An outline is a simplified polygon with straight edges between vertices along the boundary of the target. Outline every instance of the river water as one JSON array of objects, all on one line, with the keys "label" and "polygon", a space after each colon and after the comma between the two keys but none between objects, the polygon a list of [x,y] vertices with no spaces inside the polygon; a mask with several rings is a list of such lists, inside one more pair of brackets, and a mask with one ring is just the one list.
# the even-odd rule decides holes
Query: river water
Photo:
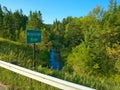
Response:
[{"label": "river water", "polygon": [[60,60],[60,57],[58,52],[52,49],[50,51],[50,68],[54,70],[60,70],[62,68],[62,64]]}]

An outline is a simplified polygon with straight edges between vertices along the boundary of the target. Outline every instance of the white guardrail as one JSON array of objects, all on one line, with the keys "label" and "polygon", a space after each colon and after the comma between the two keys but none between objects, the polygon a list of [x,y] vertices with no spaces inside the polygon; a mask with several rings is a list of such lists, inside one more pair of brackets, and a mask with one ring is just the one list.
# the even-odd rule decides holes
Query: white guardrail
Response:
[{"label": "white guardrail", "polygon": [[1,60],[0,61],[0,67],[2,67],[9,70],[20,74],[33,79],[39,81],[43,83],[45,83],[49,85],[53,86],[60,89],[67,90],[96,90],[94,89],[80,85],[66,81],[60,79],[50,76],[37,72],[24,68],[10,63],[5,62]]}]

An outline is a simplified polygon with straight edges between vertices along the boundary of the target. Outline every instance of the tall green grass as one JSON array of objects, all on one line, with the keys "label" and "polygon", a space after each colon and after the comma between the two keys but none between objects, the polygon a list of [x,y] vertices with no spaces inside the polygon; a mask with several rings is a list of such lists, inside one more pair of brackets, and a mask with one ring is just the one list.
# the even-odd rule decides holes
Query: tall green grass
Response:
[{"label": "tall green grass", "polygon": [[8,90],[60,90],[58,89],[43,83],[35,81],[35,80],[25,77],[15,73],[2,68],[0,68],[0,72],[1,70],[0,75],[0,79],[1,83],[7,85]]},{"label": "tall green grass", "polygon": [[[8,62],[10,62],[14,61],[18,62],[18,65],[25,67],[30,68],[30,66],[33,66],[33,49],[32,45],[21,44],[21,43],[8,40],[1,38],[0,39],[0,59],[4,60]],[[36,51],[36,60],[38,65],[48,66],[49,64],[49,52],[47,50],[39,51],[39,47]]]},{"label": "tall green grass", "polygon": [[[33,69],[33,59],[32,61],[33,56],[33,52],[32,47],[31,45],[27,45],[12,41],[1,38],[0,39],[0,59],[10,63],[13,62],[17,62],[17,65],[21,66],[26,68]],[[26,77],[20,75],[10,71],[2,68],[0,66],[0,81],[4,84],[8,86],[9,90],[58,90],[58,89],[53,87],[36,81]],[[44,50],[39,53],[39,47],[36,54],[37,59],[36,57],[37,64],[36,69],[36,70],[41,71],[39,70],[43,71],[45,70],[41,68],[44,66],[48,66],[48,64],[49,52],[46,50]],[[51,70],[48,70],[48,74],[50,71]],[[46,69],[45,71],[47,72]]]}]

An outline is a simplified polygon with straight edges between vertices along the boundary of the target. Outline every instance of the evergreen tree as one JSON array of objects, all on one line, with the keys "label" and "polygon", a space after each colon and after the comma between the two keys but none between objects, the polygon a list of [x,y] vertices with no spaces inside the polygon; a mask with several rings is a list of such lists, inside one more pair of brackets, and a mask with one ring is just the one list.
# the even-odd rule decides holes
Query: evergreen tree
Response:
[{"label": "evergreen tree", "polygon": [[42,16],[40,15],[43,15],[39,12],[41,11],[35,12],[30,11],[30,14],[28,19],[27,28],[28,29],[38,30],[41,29],[43,23],[42,20]]},{"label": "evergreen tree", "polygon": [[61,24],[59,20],[58,22],[57,18],[53,23],[52,28],[51,26],[51,30],[50,33],[51,31],[50,39],[52,42],[55,49],[56,47],[56,49],[60,47],[61,47],[61,37],[62,39],[61,35],[62,37],[61,28]]},{"label": "evergreen tree", "polygon": [[88,16],[90,16],[96,19],[97,20],[101,21],[105,13],[104,9],[97,5],[93,10],[89,12]]},{"label": "evergreen tree", "polygon": [[2,36],[3,28],[3,13],[1,5],[0,6],[0,36]]},{"label": "evergreen tree", "polygon": [[13,26],[16,32],[16,39],[19,39],[20,29],[21,29],[21,25],[22,21],[21,23],[22,19],[20,15],[20,12],[18,10],[14,12],[12,16],[13,16],[14,25]]},{"label": "evergreen tree", "polygon": [[66,44],[67,47],[71,47],[71,48],[76,46],[80,44],[83,39],[83,32],[81,28],[81,23],[78,18],[72,18],[74,19],[70,22],[68,22],[70,23],[66,25],[65,33],[64,36]]},{"label": "evergreen tree", "polygon": [[5,7],[3,7],[4,11],[3,25],[4,29],[3,34],[3,36],[10,39],[15,40],[15,36],[16,38],[15,33],[15,29],[13,28],[13,24],[14,22],[13,21],[12,12],[10,11]]},{"label": "evergreen tree", "polygon": [[113,11],[114,1],[115,0],[109,0],[109,7],[108,8],[111,13]]}]

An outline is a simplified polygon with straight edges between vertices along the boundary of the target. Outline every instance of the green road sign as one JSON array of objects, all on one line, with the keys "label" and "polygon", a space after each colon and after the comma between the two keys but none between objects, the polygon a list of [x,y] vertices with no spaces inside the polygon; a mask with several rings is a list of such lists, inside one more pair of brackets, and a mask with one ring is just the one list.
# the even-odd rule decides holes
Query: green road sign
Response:
[{"label": "green road sign", "polygon": [[28,44],[38,43],[41,42],[41,31],[39,30],[27,30],[26,33],[27,38],[26,36],[27,45]]}]

